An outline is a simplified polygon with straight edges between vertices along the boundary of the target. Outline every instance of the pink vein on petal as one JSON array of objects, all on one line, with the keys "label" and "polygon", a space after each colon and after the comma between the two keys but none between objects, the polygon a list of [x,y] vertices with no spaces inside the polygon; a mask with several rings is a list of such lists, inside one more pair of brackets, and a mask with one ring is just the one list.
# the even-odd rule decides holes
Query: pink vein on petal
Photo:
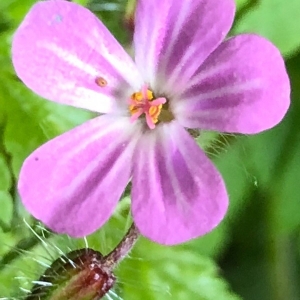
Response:
[{"label": "pink vein on petal", "polygon": [[290,85],[283,58],[277,48],[264,38],[249,34],[244,34],[229,39],[211,54],[192,79],[186,90],[173,101],[173,110],[178,120],[184,127],[249,134],[253,134],[271,128],[281,121],[286,113],[290,103]]},{"label": "pink vein on petal", "polygon": [[133,126],[127,118],[117,118],[107,115],[92,120],[44,144],[30,155],[25,161],[20,174],[19,189],[22,201],[27,209],[38,219],[55,231],[77,237],[83,236],[91,233],[103,225],[111,215],[125,188],[131,176],[132,157],[136,142],[140,134],[138,123]]},{"label": "pink vein on petal", "polygon": [[190,78],[205,59],[222,41],[228,32],[232,24],[235,10],[235,5],[233,0],[190,0],[180,1],[174,0],[166,1],[152,0],[154,1],[140,0],[138,3],[136,17],[136,29],[134,37],[134,41],[136,54],[136,62],[140,69],[140,71],[153,87],[163,93],[167,90],[182,90]]},{"label": "pink vein on petal", "polygon": [[183,128],[174,121],[167,125],[157,126],[155,135],[151,131],[142,136],[137,147],[133,172],[132,203],[132,210],[134,221],[143,235],[158,243],[170,245],[184,242],[202,235],[212,230],[223,218],[227,210],[228,199],[224,183],[219,173],[195,142]]},{"label": "pink vein on petal", "polygon": [[[115,99],[120,89],[138,88],[141,84],[139,74],[132,60],[99,19],[88,10],[80,5],[60,0],[51,0],[53,1],[38,2],[32,7],[14,35],[12,47],[12,59],[17,74],[24,83],[35,92],[46,99],[103,113],[107,113],[118,109],[120,105]],[[107,84],[103,86],[96,85],[97,78],[103,78]]]}]

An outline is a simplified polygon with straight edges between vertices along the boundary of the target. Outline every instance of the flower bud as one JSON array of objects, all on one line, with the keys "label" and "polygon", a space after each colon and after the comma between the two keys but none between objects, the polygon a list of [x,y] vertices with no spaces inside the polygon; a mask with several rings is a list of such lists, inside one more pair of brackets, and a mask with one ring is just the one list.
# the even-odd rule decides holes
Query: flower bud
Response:
[{"label": "flower bud", "polygon": [[35,284],[32,289],[26,300],[94,300],[100,299],[111,289],[115,282],[115,277],[110,269],[103,267],[103,257],[101,253],[85,247],[84,249],[76,250],[58,258],[52,264],[45,272],[38,281],[34,281]]}]

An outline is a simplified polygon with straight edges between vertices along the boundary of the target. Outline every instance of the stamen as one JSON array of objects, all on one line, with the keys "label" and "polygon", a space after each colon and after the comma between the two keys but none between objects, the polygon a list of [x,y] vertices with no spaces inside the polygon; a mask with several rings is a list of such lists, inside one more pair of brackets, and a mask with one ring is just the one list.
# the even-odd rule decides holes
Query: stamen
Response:
[{"label": "stamen", "polygon": [[133,123],[135,121],[144,113],[142,109],[137,109],[135,113],[133,114],[132,115],[130,119],[131,122]]},{"label": "stamen", "polygon": [[155,99],[152,91],[148,89],[147,85],[144,85],[140,92],[133,93],[128,102],[129,104],[129,110],[131,114],[131,122],[136,121],[141,115],[145,114],[146,123],[150,129],[154,129],[155,125],[158,121],[158,118],[162,110],[163,105],[167,102],[166,98],[161,97]]}]

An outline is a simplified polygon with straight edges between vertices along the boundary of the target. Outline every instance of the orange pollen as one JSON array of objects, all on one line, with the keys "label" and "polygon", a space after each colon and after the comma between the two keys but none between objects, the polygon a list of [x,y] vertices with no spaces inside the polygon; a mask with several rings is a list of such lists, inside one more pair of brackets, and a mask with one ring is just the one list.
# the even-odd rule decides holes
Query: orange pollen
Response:
[{"label": "orange pollen", "polygon": [[153,93],[146,85],[142,87],[141,91],[133,94],[129,100],[129,110],[131,114],[131,122],[136,121],[140,116],[144,114],[147,124],[150,129],[154,129],[155,125],[158,121],[158,118],[162,110],[163,104],[165,104],[167,100],[163,97],[154,99]]}]

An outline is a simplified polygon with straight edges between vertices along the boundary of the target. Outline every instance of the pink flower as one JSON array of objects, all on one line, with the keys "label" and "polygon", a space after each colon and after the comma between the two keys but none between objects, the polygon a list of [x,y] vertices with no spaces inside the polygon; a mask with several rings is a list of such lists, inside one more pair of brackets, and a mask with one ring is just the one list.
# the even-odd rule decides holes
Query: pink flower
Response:
[{"label": "pink flower", "polygon": [[20,173],[19,190],[24,205],[33,215],[55,231],[77,237],[92,233],[106,222],[113,212],[128,182],[132,181],[132,213],[134,221],[142,234],[156,242],[169,245],[183,242],[209,232],[224,218],[228,205],[228,198],[224,182],[216,169],[186,130],[187,127],[236,133],[254,134],[275,126],[284,116],[289,106],[290,85],[283,60],[277,48],[264,38],[251,34],[244,34],[223,41],[232,25],[235,7],[233,0],[139,0],[136,13],[136,23],[134,37],[134,62],[100,21],[88,10],[76,4],[60,0],[51,0],[35,4],[22,23],[14,36],[12,52],[14,66],[18,75],[26,85],[36,93],[50,100],[94,111],[101,115],[41,146],[26,159]]}]

